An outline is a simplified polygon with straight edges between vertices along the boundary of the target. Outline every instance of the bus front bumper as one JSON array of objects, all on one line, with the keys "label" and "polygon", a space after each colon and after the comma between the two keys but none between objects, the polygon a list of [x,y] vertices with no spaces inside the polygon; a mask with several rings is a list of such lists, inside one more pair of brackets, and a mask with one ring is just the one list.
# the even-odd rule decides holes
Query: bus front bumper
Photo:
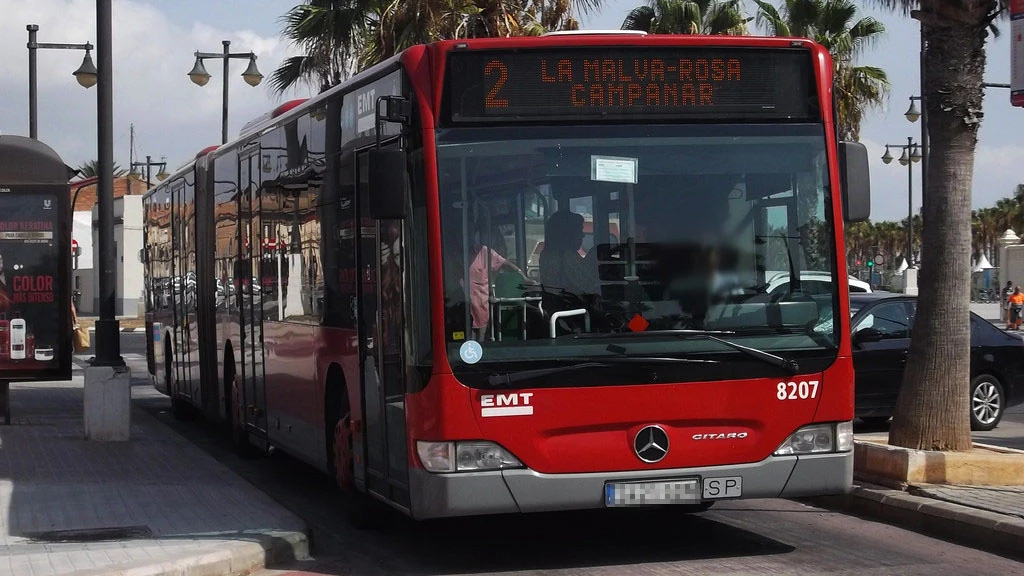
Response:
[{"label": "bus front bumper", "polygon": [[626,482],[696,478],[742,477],[742,499],[756,498],[793,497],[847,493],[851,490],[854,457],[852,452],[796,456],[773,456],[756,463],[710,467],[571,474],[542,474],[529,469],[513,469],[492,472],[436,474],[418,468],[409,471],[413,518],[420,519],[477,515],[605,508],[605,484],[609,482]]}]

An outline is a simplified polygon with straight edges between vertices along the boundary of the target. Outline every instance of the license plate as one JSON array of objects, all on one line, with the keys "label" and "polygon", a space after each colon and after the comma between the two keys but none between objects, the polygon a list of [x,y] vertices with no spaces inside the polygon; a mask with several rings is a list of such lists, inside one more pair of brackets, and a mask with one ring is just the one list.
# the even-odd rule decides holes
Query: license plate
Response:
[{"label": "license plate", "polygon": [[720,478],[705,478],[703,481],[703,499],[708,500],[726,498],[736,498],[742,496],[742,477],[722,477]]},{"label": "license plate", "polygon": [[673,504],[692,504],[700,502],[699,485],[699,480],[695,479],[669,481],[625,483],[609,483],[605,485],[605,499],[607,507],[620,507]]}]

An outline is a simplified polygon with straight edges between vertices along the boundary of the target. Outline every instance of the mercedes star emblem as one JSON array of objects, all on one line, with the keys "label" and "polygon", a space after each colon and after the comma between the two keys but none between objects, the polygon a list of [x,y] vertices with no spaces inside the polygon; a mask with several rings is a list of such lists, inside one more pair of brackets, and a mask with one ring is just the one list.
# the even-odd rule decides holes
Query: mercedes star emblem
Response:
[{"label": "mercedes star emblem", "polygon": [[667,434],[660,426],[652,425],[639,430],[634,440],[634,449],[638,457],[643,461],[649,463],[655,463],[661,461],[667,454],[669,447],[669,439]]}]

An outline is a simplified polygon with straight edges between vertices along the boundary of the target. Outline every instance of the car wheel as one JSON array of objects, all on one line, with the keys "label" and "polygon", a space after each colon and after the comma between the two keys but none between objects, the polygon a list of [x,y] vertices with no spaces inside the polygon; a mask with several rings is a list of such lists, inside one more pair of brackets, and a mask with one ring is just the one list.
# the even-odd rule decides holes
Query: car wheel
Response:
[{"label": "car wheel", "polygon": [[993,375],[983,374],[973,378],[971,385],[970,407],[971,429],[975,431],[988,431],[994,429],[998,424],[1002,417],[1005,405],[1005,398],[1002,385]]}]

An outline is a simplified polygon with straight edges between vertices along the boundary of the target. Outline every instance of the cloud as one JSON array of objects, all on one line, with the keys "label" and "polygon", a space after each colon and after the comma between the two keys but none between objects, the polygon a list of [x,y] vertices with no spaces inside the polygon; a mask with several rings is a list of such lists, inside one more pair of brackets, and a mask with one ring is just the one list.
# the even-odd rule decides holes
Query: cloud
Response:
[{"label": "cloud", "polygon": [[[276,35],[261,35],[251,30],[219,28],[206,23],[175,24],[164,10],[165,4],[153,5],[121,0],[113,4],[114,150],[115,160],[126,168],[129,156],[129,124],[135,125],[136,149],[138,155],[165,156],[172,168],[185,162],[206,145],[220,143],[223,63],[219,60],[205,61],[212,78],[205,87],[196,86],[186,77],[194,62],[194,51],[221,52],[221,40],[231,40],[231,52],[255,52],[261,73],[266,77],[294,50]],[[0,54],[22,56],[0,58],[0,132],[7,134],[28,134],[28,71],[25,23],[39,23],[38,42],[95,43],[95,2],[91,0],[0,0]],[[83,51],[40,49],[38,53],[38,137],[52,147],[73,167],[96,156],[97,89],[82,89],[70,74],[82,63]],[[248,64],[246,59],[231,59],[229,77],[229,138],[233,137],[241,126],[286,98],[273,95],[266,81],[254,89],[239,77]]]}]

